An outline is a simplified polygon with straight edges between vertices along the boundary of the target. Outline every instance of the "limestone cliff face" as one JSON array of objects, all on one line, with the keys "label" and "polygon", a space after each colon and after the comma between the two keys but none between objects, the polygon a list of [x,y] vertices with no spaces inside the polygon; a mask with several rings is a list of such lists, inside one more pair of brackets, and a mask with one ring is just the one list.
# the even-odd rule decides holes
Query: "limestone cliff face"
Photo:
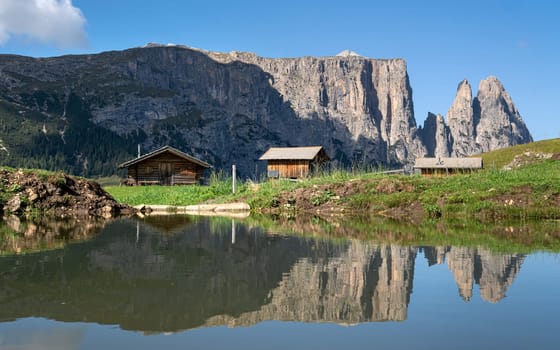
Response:
[{"label": "limestone cliff face", "polygon": [[451,143],[451,137],[449,128],[445,123],[443,116],[429,113],[420,132],[422,138],[425,144],[427,155],[443,157],[450,157],[449,146]]},{"label": "limestone cliff face", "polygon": [[[256,176],[265,166],[255,160],[270,146],[323,145],[336,165],[370,165],[401,166],[411,164],[418,155],[462,156],[529,141],[531,137],[510,98],[496,78],[490,78],[482,82],[477,97],[474,101],[469,83],[464,80],[459,86],[456,98],[446,118],[429,116],[422,130],[417,129],[406,63],[403,59],[371,59],[352,54],[328,57],[264,58],[251,53],[216,53],[180,46],[150,45],[146,47],[89,55],[38,59],[0,54],[0,107],[10,118],[0,132],[0,161],[7,165],[19,166],[16,160],[30,155],[37,158],[36,167],[54,166],[87,176],[114,171],[117,163],[135,156],[137,142],[146,152],[168,144],[211,163],[216,169],[228,169],[235,163],[241,176]],[[46,148],[52,159],[46,161],[41,158]],[[97,146],[99,139],[103,139],[102,150]]]},{"label": "limestone cliff face", "polygon": [[456,96],[447,113],[446,119],[434,117],[430,112],[421,132],[422,139],[427,148],[427,156],[444,157],[448,156],[457,157],[462,157],[524,143],[532,142],[532,138],[513,102],[501,83],[496,77],[490,77],[480,82],[477,96],[473,99],[471,86],[467,80],[463,80],[458,86]]},{"label": "limestone cliff face", "polygon": [[[294,134],[299,143],[309,142],[309,137],[316,133],[322,135],[315,141],[326,145],[332,154],[340,150],[345,158],[370,164],[376,162],[401,164],[410,161],[418,153],[423,152],[423,147],[418,136],[413,112],[412,93],[409,83],[405,61],[401,59],[381,60],[368,59],[360,56],[308,57],[289,59],[268,59],[245,53],[232,53],[226,56],[209,53],[211,57],[220,60],[236,60],[255,65],[271,76],[270,84],[280,94],[283,103],[287,103],[300,119],[319,121],[327,126],[312,131],[308,130],[302,135]],[[347,145],[336,151],[336,145]]]},{"label": "limestone cliff face", "polygon": [[[69,56],[40,59],[11,56],[0,57],[1,96],[21,109],[23,105],[32,113],[41,113],[47,122],[38,126],[37,138],[60,141],[61,147],[74,133],[75,125],[88,123],[113,133],[132,146],[140,142],[146,151],[168,144],[208,161],[217,168],[228,168],[235,163],[243,176],[255,175],[255,166],[264,166],[255,161],[269,146],[323,145],[334,162],[343,165],[404,165],[426,152],[417,131],[413,111],[412,96],[405,61],[401,59],[377,60],[354,55],[315,58],[271,59],[248,53],[216,53],[182,47],[155,46],[83,56]],[[88,151],[80,148],[83,142],[76,142],[76,147],[67,151],[76,162],[88,163]],[[1,134],[3,148],[12,149],[17,140],[10,142]],[[100,160],[89,159],[89,164]]]}]

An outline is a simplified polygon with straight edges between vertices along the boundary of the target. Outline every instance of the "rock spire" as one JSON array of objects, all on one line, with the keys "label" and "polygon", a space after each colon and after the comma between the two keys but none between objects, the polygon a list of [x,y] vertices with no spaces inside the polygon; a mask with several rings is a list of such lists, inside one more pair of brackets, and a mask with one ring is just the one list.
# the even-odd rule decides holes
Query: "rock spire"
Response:
[{"label": "rock spire", "polygon": [[480,82],[477,96],[473,99],[471,86],[466,79],[459,83],[456,95],[447,113],[446,118],[429,113],[420,134],[427,151],[427,156],[438,157],[463,157],[524,143],[532,142],[533,140],[528,130],[512,100],[500,81],[495,77],[488,77]]}]

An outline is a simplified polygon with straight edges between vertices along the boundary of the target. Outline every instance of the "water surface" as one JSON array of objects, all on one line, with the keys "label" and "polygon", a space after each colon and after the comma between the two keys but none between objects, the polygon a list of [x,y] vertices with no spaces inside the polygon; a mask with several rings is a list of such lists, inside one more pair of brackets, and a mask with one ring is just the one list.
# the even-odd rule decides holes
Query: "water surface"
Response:
[{"label": "water surface", "polygon": [[[164,349],[287,349],[323,348],[460,349],[486,348],[499,349],[557,349],[560,338],[556,321],[559,315],[560,255],[555,253],[502,250],[482,245],[417,245],[387,240],[335,238],[314,234],[312,225],[305,228],[306,234],[280,234],[277,229],[266,229],[258,224],[219,218],[171,216],[115,220],[110,222],[66,225],[80,227],[77,235],[68,228],[59,239],[43,239],[33,245],[15,235],[3,235],[4,254],[0,259],[0,349]],[[60,225],[45,230],[44,238],[49,232],[61,232]]]}]

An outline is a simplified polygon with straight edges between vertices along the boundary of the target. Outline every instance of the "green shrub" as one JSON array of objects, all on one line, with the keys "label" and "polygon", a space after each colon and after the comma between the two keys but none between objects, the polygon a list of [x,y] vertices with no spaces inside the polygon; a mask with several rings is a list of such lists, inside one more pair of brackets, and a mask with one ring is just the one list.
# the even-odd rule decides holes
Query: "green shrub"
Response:
[{"label": "green shrub", "polygon": [[330,190],[326,190],[318,194],[316,194],[311,198],[311,202],[313,206],[319,206],[328,202],[330,199],[336,195]]},{"label": "green shrub", "polygon": [[436,204],[431,204],[423,206],[425,209],[429,218],[439,218],[443,215],[442,214],[440,207]]},{"label": "green shrub", "polygon": [[14,183],[8,187],[7,192],[14,193],[20,192],[22,190],[22,186]]}]

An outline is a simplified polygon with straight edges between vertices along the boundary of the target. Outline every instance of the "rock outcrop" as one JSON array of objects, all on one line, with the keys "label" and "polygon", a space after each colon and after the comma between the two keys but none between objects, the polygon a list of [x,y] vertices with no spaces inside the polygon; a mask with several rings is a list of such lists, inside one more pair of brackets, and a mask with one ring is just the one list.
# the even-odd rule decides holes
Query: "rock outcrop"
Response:
[{"label": "rock outcrop", "polygon": [[499,80],[495,77],[489,77],[480,82],[477,96],[473,99],[471,86],[467,80],[463,80],[458,87],[456,96],[448,112],[445,120],[441,117],[436,117],[430,113],[421,132],[423,142],[426,146],[428,155],[436,157],[462,157],[534,141],[510,97]]},{"label": "rock outcrop", "polygon": [[537,163],[549,159],[560,160],[560,153],[546,153],[538,152],[526,151],[522,154],[516,155],[512,161],[504,166],[503,169],[508,170],[516,169],[517,168],[531,164]]},{"label": "rock outcrop", "polygon": [[451,138],[450,153],[454,156],[461,157],[477,153],[480,153],[480,149],[476,146],[476,129],[473,105],[472,90],[470,85],[467,80],[463,80],[458,86],[456,96],[452,104],[447,113],[447,124],[450,130]]},{"label": "rock outcrop", "polygon": [[481,148],[483,152],[486,151],[523,143],[532,142],[532,138],[527,128],[513,102],[511,98],[504,88],[501,82],[495,77],[490,77],[481,81],[479,87],[477,96],[473,104],[476,123],[476,142]]},{"label": "rock outcrop", "polygon": [[449,157],[449,146],[451,143],[451,137],[449,128],[445,123],[443,116],[439,114],[435,115],[436,114],[429,113],[427,118],[424,123],[423,127],[420,131],[422,139],[424,142],[426,149],[428,155],[434,156],[436,155],[440,157]]},{"label": "rock outcrop", "polygon": [[30,171],[0,169],[0,219],[4,214],[7,221],[18,221],[16,217],[25,216],[29,210],[39,211],[44,214],[56,215],[60,219],[67,217],[100,217],[109,218],[121,213],[132,213],[134,209],[117,202],[95,182],[59,173],[48,175],[43,175]]}]

